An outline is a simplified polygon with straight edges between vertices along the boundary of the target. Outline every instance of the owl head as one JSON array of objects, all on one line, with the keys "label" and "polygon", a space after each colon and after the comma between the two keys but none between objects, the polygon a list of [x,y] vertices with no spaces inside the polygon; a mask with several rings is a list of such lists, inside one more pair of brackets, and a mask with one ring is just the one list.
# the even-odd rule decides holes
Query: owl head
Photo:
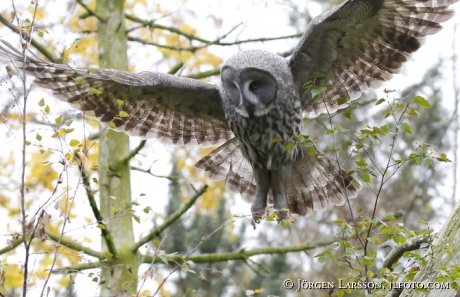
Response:
[{"label": "owl head", "polygon": [[222,69],[221,74],[221,78],[223,90],[223,100],[227,103],[233,106],[235,111],[242,116],[248,118],[258,117],[267,114],[275,105],[277,98],[283,98],[283,89],[292,85],[292,78],[291,73],[285,58],[269,52],[261,50],[242,51],[228,59]]}]

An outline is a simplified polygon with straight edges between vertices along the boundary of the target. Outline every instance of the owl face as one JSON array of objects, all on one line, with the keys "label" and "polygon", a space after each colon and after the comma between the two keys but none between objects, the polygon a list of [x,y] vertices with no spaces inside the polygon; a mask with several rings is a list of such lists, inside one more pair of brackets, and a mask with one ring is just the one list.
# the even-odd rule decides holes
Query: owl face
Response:
[{"label": "owl face", "polygon": [[222,70],[221,76],[226,98],[234,107],[237,113],[248,118],[254,118],[265,114],[272,108],[272,104],[277,97],[278,88],[277,87],[277,83],[273,76],[269,73],[267,71],[255,68],[245,68],[241,70],[237,70],[230,66],[225,66]]}]

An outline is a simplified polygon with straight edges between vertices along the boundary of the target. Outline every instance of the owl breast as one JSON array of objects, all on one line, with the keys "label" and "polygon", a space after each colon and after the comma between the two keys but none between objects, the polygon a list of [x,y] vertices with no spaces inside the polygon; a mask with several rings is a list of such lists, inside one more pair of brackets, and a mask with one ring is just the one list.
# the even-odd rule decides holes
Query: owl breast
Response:
[{"label": "owl breast", "polygon": [[234,111],[230,110],[226,113],[228,124],[233,132],[239,140],[243,154],[250,162],[253,167],[272,169],[277,169],[285,162],[291,162],[302,153],[298,147],[291,151],[286,151],[282,146],[282,142],[274,143],[273,140],[278,136],[285,140],[289,140],[294,135],[299,135],[303,128],[302,115],[300,103],[296,96],[294,94],[282,100],[277,101],[267,114],[261,116],[250,118],[244,116]]}]

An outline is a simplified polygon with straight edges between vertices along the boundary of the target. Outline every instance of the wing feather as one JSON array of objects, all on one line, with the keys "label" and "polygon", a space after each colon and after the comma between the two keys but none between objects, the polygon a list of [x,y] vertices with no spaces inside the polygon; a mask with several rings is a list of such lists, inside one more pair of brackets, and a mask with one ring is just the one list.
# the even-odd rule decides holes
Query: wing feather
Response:
[{"label": "wing feather", "polygon": [[[35,84],[41,87],[53,90],[53,93],[59,100],[70,103],[72,107],[88,113],[98,118],[102,124],[113,126],[116,130],[145,138],[157,138],[161,141],[168,143],[181,144],[197,144],[204,145],[219,144],[234,137],[226,121],[219,92],[219,86],[198,80],[152,72],[132,73],[108,69],[95,69],[73,68],[68,65],[55,64],[44,61],[34,56],[28,56],[25,64],[26,72],[36,77]],[[0,56],[8,58],[16,63],[21,64],[23,59],[22,53],[3,40],[0,49]]]},{"label": "wing feather", "polygon": [[[338,105],[337,100],[342,97],[347,102],[358,99],[365,89],[379,87],[383,82],[391,79],[393,75],[399,73],[404,62],[408,60],[412,53],[419,49],[427,35],[435,34],[442,28],[439,23],[446,21],[455,14],[447,7],[460,0],[348,0],[332,10],[317,17],[311,22],[289,61],[305,115],[310,118],[316,117],[322,113],[332,113],[349,105],[347,104]],[[306,82],[315,80],[314,72],[321,72],[326,74],[326,78],[320,78],[315,81],[318,85],[326,84],[332,86],[321,92],[321,100],[315,100],[302,88]]]}]

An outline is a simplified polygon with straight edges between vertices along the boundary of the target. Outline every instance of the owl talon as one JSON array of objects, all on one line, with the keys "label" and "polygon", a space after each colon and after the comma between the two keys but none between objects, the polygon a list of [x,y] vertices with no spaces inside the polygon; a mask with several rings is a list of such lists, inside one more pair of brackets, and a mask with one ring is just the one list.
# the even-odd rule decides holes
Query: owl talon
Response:
[{"label": "owl talon", "polygon": [[282,210],[276,212],[276,213],[278,217],[277,220],[279,224],[282,220],[283,220],[287,219],[288,215],[288,211],[286,210],[284,210],[280,211]]},{"label": "owl talon", "polygon": [[265,213],[265,209],[257,211],[254,211],[252,215],[253,219],[254,222],[258,224],[260,224],[260,223],[262,220]]}]

